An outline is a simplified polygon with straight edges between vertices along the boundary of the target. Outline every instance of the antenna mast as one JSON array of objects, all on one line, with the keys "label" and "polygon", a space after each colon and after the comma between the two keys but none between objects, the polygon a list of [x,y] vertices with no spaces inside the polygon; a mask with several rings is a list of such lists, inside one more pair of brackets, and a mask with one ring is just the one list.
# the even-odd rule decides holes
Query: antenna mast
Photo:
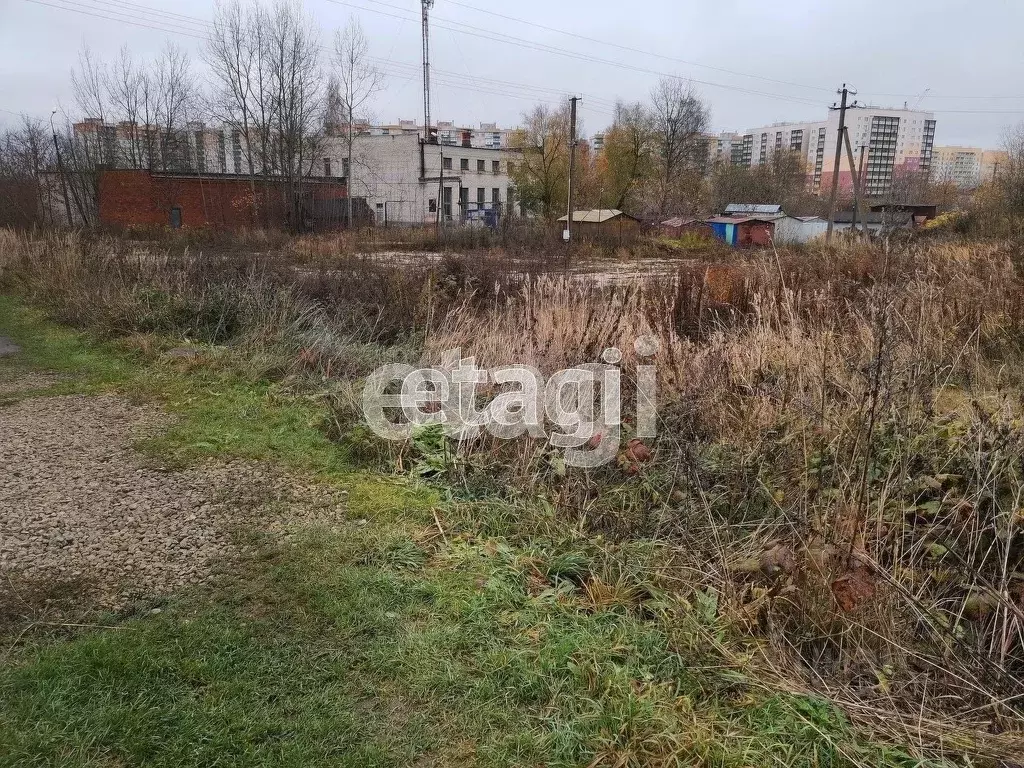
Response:
[{"label": "antenna mast", "polygon": [[434,0],[421,0],[422,6],[422,32],[424,107],[424,139],[429,142],[431,137],[430,94],[430,70],[429,47],[429,10],[434,6]]}]

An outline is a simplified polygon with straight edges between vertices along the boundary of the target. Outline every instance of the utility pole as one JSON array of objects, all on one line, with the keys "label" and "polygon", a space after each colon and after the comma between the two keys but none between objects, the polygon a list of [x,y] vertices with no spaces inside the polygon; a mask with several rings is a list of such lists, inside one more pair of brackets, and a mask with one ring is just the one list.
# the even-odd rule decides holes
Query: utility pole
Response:
[{"label": "utility pole", "polygon": [[859,202],[861,198],[862,184],[862,178],[859,170],[855,171],[855,164],[848,129],[844,128],[843,137],[847,155],[848,163],[850,167],[853,180],[854,194],[854,207],[851,225],[851,231],[856,235],[859,210]]},{"label": "utility pole", "polygon": [[430,111],[430,69],[429,46],[429,12],[435,0],[421,0],[422,8],[422,47],[423,69],[424,107],[424,138],[428,143],[430,139],[431,118]]},{"label": "utility pole", "polygon": [[575,162],[577,139],[577,104],[580,99],[574,96],[570,100],[570,114],[569,169],[567,215],[566,228],[564,232],[564,238],[567,244],[567,261],[569,249],[571,245],[573,216],[574,212],[574,184]]},{"label": "utility pole", "polygon": [[[864,172],[865,155],[868,148],[867,144],[862,144],[858,147],[860,151],[859,160],[858,177],[860,181],[860,188],[855,200],[855,217],[859,217],[862,200],[867,196],[866,183]],[[867,218],[865,213],[862,226],[864,237],[867,238],[869,232]]]},{"label": "utility pole", "polygon": [[[833,230],[839,184],[839,177],[846,125],[845,121],[849,91],[844,82],[841,92],[841,102],[838,108],[840,113],[834,164],[826,241],[831,241]],[[832,109],[837,109],[834,105]]]},{"label": "utility pole", "polygon": [[64,171],[59,145],[53,121],[53,117],[58,110],[53,110],[50,117],[52,136],[55,149],[58,168],[58,172],[61,178],[62,190],[67,219],[68,227],[72,226],[72,216],[69,198],[68,194],[67,181]]}]

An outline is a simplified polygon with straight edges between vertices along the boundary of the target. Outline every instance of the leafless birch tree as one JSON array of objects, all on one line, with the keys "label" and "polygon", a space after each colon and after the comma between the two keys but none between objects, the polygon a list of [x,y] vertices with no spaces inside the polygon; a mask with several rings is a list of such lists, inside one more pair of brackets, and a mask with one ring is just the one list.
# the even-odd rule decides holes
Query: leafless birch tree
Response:
[{"label": "leafless birch tree", "polygon": [[352,191],[354,187],[354,174],[353,151],[355,136],[355,122],[358,112],[360,117],[374,95],[383,88],[384,74],[370,61],[369,44],[361,25],[355,17],[350,18],[344,29],[337,32],[335,42],[335,59],[337,67],[337,100],[343,117],[345,147],[346,151],[345,172],[348,190],[346,220],[347,226],[351,228],[353,215]]},{"label": "leafless birch tree", "polygon": [[709,148],[705,136],[710,126],[710,111],[700,95],[690,84],[676,78],[663,78],[651,93],[654,136],[658,150],[659,174],[657,196],[659,213],[664,214],[674,205],[684,202],[681,198],[691,194],[695,183],[699,183],[706,173]]},{"label": "leafless birch tree", "polygon": [[256,174],[283,176],[287,204],[295,226],[299,226],[299,199],[304,178],[309,176],[324,137],[324,78],[320,60],[320,29],[298,3],[281,0],[268,7],[255,2],[245,5],[237,0],[217,6],[211,39],[204,49],[204,56],[219,87],[213,103],[220,118],[241,137],[250,176],[254,181]]}]

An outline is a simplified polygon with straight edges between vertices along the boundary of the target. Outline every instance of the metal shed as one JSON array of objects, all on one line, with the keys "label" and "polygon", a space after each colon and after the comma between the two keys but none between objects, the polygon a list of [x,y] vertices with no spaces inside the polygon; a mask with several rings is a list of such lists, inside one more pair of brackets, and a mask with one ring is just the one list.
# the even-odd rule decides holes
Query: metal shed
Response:
[{"label": "metal shed", "polygon": [[771,218],[765,217],[749,216],[751,217],[717,217],[707,220],[717,238],[734,247],[765,246],[770,245],[775,229],[775,224]]},{"label": "metal shed", "polygon": [[818,216],[798,217],[784,215],[775,219],[774,241],[778,244],[788,244],[805,243],[826,234],[828,226],[828,221]]}]

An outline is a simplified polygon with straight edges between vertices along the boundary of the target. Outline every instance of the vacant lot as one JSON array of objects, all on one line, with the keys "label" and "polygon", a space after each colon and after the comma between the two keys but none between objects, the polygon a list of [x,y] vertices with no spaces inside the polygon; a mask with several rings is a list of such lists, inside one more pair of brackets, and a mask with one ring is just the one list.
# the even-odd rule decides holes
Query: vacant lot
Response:
[{"label": "vacant lot", "polygon": [[[1021,752],[1021,544],[1020,283],[1012,244],[967,242],[752,255],[730,261],[681,256],[670,279],[639,289],[502,267],[507,258],[480,254],[397,268],[368,259],[205,256],[168,247],[139,258],[137,243],[10,236],[3,243],[1,327],[23,350],[3,363],[7,383],[0,414],[11,426],[0,443],[20,478],[5,492],[5,572],[24,599],[5,597],[4,669],[0,674],[0,754],[11,764],[636,765],[1006,765]],[[607,345],[625,349],[624,372],[633,371],[632,342],[641,334],[658,337],[659,437],[636,449],[627,430],[617,462],[592,472],[567,469],[544,443],[478,441],[456,445],[425,432],[403,445],[383,444],[366,430],[358,411],[361,378],[383,362],[433,360],[456,346],[486,365],[526,362],[545,372],[597,360]],[[114,567],[90,571],[89,554]]]}]

